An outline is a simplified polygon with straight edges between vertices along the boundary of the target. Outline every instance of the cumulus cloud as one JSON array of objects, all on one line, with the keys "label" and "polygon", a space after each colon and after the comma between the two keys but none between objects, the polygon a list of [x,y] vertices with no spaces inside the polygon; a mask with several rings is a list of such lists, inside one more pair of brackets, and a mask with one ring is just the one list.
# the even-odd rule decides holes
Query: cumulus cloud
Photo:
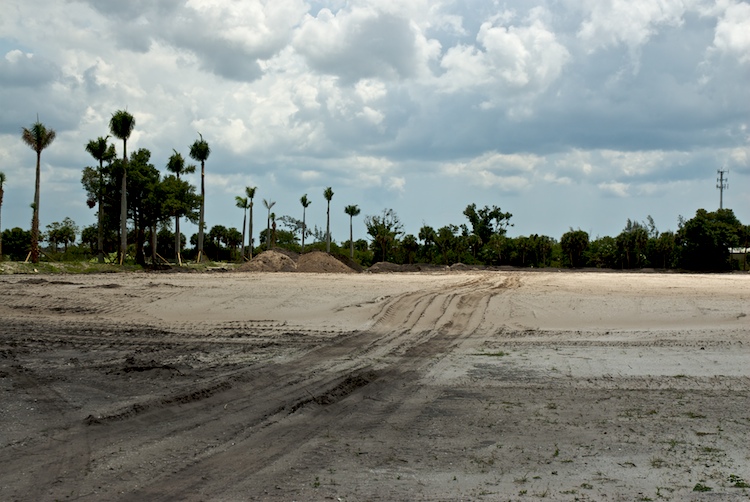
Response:
[{"label": "cumulus cloud", "polygon": [[713,43],[716,48],[723,52],[735,56],[741,63],[746,64],[750,63],[750,4],[743,2],[729,4],[717,24]]},{"label": "cumulus cloud", "polygon": [[566,48],[557,40],[556,35],[545,26],[539,19],[535,19],[529,25],[517,26],[496,25],[493,21],[483,23],[476,38],[478,46],[458,45],[447,50],[440,63],[445,72],[440,81],[441,87],[448,92],[467,92],[473,89],[482,88],[489,94],[488,101],[505,101],[508,92],[513,96],[520,94],[533,94],[543,91],[561,75],[562,71],[570,56]]},{"label": "cumulus cloud", "polygon": [[377,7],[373,6],[345,8],[335,13],[324,7],[315,16],[307,15],[294,39],[294,46],[297,52],[302,55],[311,68],[322,73],[334,75],[351,82],[374,77],[389,80],[414,77],[424,72],[429,59],[436,56],[440,45],[426,39],[417,25],[392,6],[385,3]]}]

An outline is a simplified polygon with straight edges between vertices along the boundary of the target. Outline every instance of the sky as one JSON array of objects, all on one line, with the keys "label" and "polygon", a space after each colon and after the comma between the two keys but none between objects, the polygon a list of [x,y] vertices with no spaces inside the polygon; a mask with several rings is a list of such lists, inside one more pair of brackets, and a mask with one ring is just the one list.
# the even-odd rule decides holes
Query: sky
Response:
[{"label": "sky", "polygon": [[[242,228],[243,211],[234,205],[247,186],[256,186],[255,227],[265,227],[264,199],[275,202],[274,213],[302,219],[301,197],[306,194],[312,203],[307,210],[308,226],[326,227],[325,187],[332,186],[331,223],[333,241],[344,242],[350,235],[346,205],[358,204],[362,213],[354,219],[354,239],[367,238],[363,218],[393,208],[407,233],[418,234],[420,227],[468,223],[462,213],[468,204],[497,206],[513,215],[509,235],[544,234],[558,239],[569,229],[583,229],[593,237],[620,234],[628,219],[644,222],[650,214],[660,231],[677,230],[679,215],[690,219],[698,208],[718,209],[717,169],[726,170],[729,185],[722,200],[745,225],[750,219],[750,2],[735,0],[434,0],[159,0],[108,1],[4,0],[0,18],[0,169],[6,176],[1,228],[30,227],[36,156],[21,140],[21,129],[39,120],[57,132],[57,139],[42,153],[40,227],[70,216],[80,227],[96,223],[80,181],[83,167],[96,165],[84,148],[88,141],[107,134],[112,113],[125,108],[137,121],[127,149],[148,148],[154,165],[162,171],[174,149],[186,156],[200,132],[213,150],[206,164],[206,225]],[[197,227],[183,224],[183,233],[194,233]],[[187,178],[199,187],[197,174]]]}]

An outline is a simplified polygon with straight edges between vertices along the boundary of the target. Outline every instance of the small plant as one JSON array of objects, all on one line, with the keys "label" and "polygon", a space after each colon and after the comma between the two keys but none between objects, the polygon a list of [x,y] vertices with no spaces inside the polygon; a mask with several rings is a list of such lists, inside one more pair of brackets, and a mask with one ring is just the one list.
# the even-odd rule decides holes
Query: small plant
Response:
[{"label": "small plant", "polygon": [[666,461],[658,457],[653,457],[650,461],[652,467],[655,468],[661,468],[666,466]]},{"label": "small plant", "polygon": [[701,483],[698,483],[694,486],[693,491],[696,492],[707,492],[712,491],[712,488],[708,486]]},{"label": "small plant", "polygon": [[686,414],[689,418],[694,419],[705,419],[706,417],[706,415],[699,414],[694,412],[689,412]]},{"label": "small plant", "polygon": [[728,480],[732,485],[733,488],[750,488],[750,484],[743,480],[743,479],[736,475],[733,474],[729,476]]},{"label": "small plant", "polygon": [[316,477],[314,482],[312,486],[315,488],[319,488],[321,484],[319,478],[320,477]]},{"label": "small plant", "polygon": [[553,454],[553,458],[555,458],[559,457],[559,448],[556,444],[555,446],[555,450]]},{"label": "small plant", "polygon": [[589,490],[593,489],[593,485],[592,485],[588,483],[582,483],[581,486],[581,488]]},{"label": "small plant", "polygon": [[519,493],[520,496],[525,495],[527,494],[527,490],[520,490]]},{"label": "small plant", "polygon": [[558,408],[557,407],[556,403],[552,402],[551,402],[546,405],[547,409],[553,410]]}]

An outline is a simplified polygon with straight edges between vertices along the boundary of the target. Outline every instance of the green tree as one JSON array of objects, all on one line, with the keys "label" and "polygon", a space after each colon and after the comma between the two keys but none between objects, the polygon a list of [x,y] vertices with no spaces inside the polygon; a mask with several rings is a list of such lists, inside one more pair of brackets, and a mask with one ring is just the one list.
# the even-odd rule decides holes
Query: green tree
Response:
[{"label": "green tree", "polygon": [[196,140],[190,147],[190,157],[201,163],[201,203],[199,219],[198,248],[198,254],[197,261],[201,261],[203,257],[203,247],[205,220],[205,162],[208,158],[211,152],[209,145],[203,138],[199,132],[200,139]]},{"label": "green tree", "polygon": [[622,268],[639,268],[644,267],[649,236],[649,232],[643,224],[628,219],[625,227],[616,239],[621,261]]},{"label": "green tree", "polygon": [[3,256],[2,241],[2,223],[1,214],[4,192],[4,185],[6,181],[6,176],[4,172],[0,171],[0,259],[1,261]]},{"label": "green tree", "polygon": [[[128,171],[127,183],[126,187],[128,204],[127,209],[134,225],[135,247],[135,261],[142,266],[146,264],[144,249],[147,228],[151,230],[152,242],[155,237],[155,228],[158,222],[165,218],[163,202],[164,195],[162,191],[160,173],[150,161],[151,153],[148,149],[141,148],[134,152],[127,165]],[[151,249],[155,251],[155,245]]]},{"label": "green tree", "polygon": [[350,256],[353,260],[354,256],[353,228],[353,217],[360,214],[360,208],[356,205],[350,205],[345,207],[345,212],[350,218]]},{"label": "green tree", "polygon": [[[195,187],[185,180],[180,179],[177,175],[169,175],[162,180],[159,187],[159,193],[161,198],[162,210],[163,215],[173,217],[177,223],[180,218],[187,217],[189,221],[196,223],[198,220],[198,213],[200,206],[200,196],[195,192]],[[181,249],[183,248],[185,239],[182,233],[178,231],[180,226],[176,225],[174,235],[172,235],[173,240],[173,244],[177,262],[181,265]],[[157,249],[161,249],[159,242],[161,232],[157,237]]]},{"label": "green tree", "polygon": [[676,243],[679,249],[679,263],[682,268],[690,270],[726,270],[730,268],[730,248],[737,246],[739,242],[739,235],[742,230],[742,225],[736,217],[731,209],[720,209],[714,212],[708,212],[704,209],[698,209],[694,218],[681,223],[676,236]]},{"label": "green tree", "polygon": [[300,202],[303,208],[302,230],[301,243],[301,250],[304,254],[305,242],[305,237],[307,233],[306,220],[306,209],[311,203],[306,194],[300,198]]},{"label": "green tree", "polygon": [[271,235],[271,209],[275,204],[277,202],[263,199],[263,205],[267,208],[268,212],[267,219],[266,242],[267,246],[266,247],[267,251],[271,249],[271,240],[272,242]]},{"label": "green tree", "polygon": [[31,232],[24,230],[19,227],[11,228],[2,232],[2,239],[4,247],[4,251],[11,260],[19,261],[24,259],[29,252],[31,245]]},{"label": "green tree", "polygon": [[324,197],[327,202],[327,212],[326,235],[326,252],[330,253],[331,234],[330,233],[330,203],[334,194],[331,187],[327,187],[324,191]]},{"label": "green tree", "polygon": [[38,120],[28,128],[22,128],[22,139],[30,148],[36,152],[36,167],[35,190],[34,194],[31,235],[31,259],[33,263],[38,263],[40,258],[39,247],[39,220],[40,186],[41,152],[49,146],[55,139],[56,133],[53,129],[49,129]]},{"label": "green tree", "polygon": [[127,211],[128,207],[127,198],[127,170],[128,166],[127,147],[127,142],[135,126],[135,119],[131,114],[124,110],[118,110],[112,115],[109,125],[111,134],[119,139],[123,140],[123,154],[121,166],[122,171],[121,175],[120,228],[120,264],[124,263],[124,258],[127,253]]},{"label": "green tree", "polygon": [[249,201],[249,235],[248,240],[249,254],[249,258],[252,259],[253,257],[253,214],[254,198],[256,193],[257,187],[249,187],[249,186],[245,188],[245,193]]},{"label": "green tree", "polygon": [[[186,165],[185,161],[181,154],[174,149],[173,150],[174,153],[169,157],[166,167],[169,172],[173,173],[178,181],[182,181],[180,179],[181,175],[193,173],[196,169],[196,165]],[[181,266],[182,265],[181,254],[181,244],[182,244],[180,228],[180,213],[182,212],[173,207],[175,218],[175,240],[174,244],[175,258],[176,262]]]},{"label": "green tree", "polygon": [[398,236],[403,233],[403,227],[397,215],[393,209],[385,209],[381,215],[365,216],[365,224],[368,234],[372,237],[374,245],[380,248],[382,255],[382,261],[388,261],[389,250],[397,241]]},{"label": "green tree", "polygon": [[569,267],[577,268],[585,266],[585,257],[589,244],[589,237],[588,233],[582,230],[571,230],[563,235],[560,242],[564,256]]},{"label": "green tree", "polygon": [[463,213],[467,218],[472,226],[472,232],[480,238],[482,243],[488,243],[492,234],[505,234],[508,226],[513,226],[510,223],[511,213],[507,212],[502,212],[501,209],[495,206],[490,207],[486,206],[478,210],[476,208],[476,204],[472,203],[466,207]]},{"label": "green tree", "polygon": [[242,231],[241,252],[241,256],[240,261],[244,260],[245,256],[245,245],[247,212],[250,203],[248,197],[235,196],[236,207],[243,209],[243,224]]},{"label": "green tree", "polygon": [[74,243],[79,230],[74,221],[71,218],[67,217],[61,222],[54,222],[46,226],[46,241],[52,245],[54,251],[57,252],[60,244],[64,245],[64,251],[67,251],[69,245]]},{"label": "green tree", "polygon": [[98,173],[99,179],[98,189],[96,195],[98,211],[97,218],[98,223],[97,244],[97,257],[99,263],[104,263],[104,221],[103,200],[104,178],[104,160],[112,160],[115,154],[114,149],[109,147],[108,140],[109,136],[104,137],[99,137],[95,140],[90,140],[84,149],[99,163]]},{"label": "green tree", "polygon": [[590,265],[599,268],[616,268],[620,262],[618,251],[618,244],[616,239],[610,236],[598,237],[594,240],[590,242],[587,253],[587,260]]}]

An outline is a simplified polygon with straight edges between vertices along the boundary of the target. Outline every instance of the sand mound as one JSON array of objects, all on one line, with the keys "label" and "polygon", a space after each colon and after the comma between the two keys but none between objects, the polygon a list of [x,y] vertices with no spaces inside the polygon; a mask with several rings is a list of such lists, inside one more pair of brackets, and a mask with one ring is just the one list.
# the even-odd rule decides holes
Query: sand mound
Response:
[{"label": "sand mound", "polygon": [[397,272],[401,271],[401,266],[390,262],[379,262],[374,264],[368,268],[368,272],[375,273],[386,273]]},{"label": "sand mound", "polygon": [[285,254],[274,250],[268,250],[256,256],[249,262],[242,265],[238,270],[244,272],[291,272],[296,271],[297,266],[294,260]]},{"label": "sand mound", "polygon": [[260,253],[249,262],[242,265],[238,270],[242,272],[293,272],[316,273],[356,273],[357,270],[338,259],[326,253],[319,251],[315,251],[302,255],[281,249],[274,249]]},{"label": "sand mound", "polygon": [[297,271],[311,273],[353,273],[357,272],[332,256],[326,253],[319,251],[314,251],[300,256],[297,263]]}]

